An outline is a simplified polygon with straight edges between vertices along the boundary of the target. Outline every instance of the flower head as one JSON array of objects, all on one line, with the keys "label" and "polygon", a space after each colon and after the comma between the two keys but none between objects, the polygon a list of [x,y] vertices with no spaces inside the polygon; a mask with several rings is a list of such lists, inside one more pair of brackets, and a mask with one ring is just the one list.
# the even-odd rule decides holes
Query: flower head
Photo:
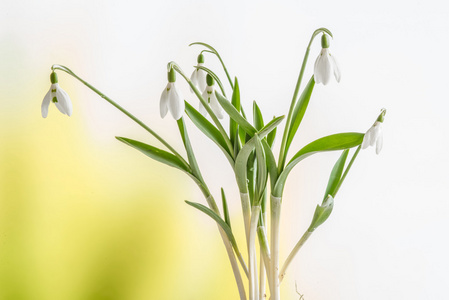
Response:
[{"label": "flower head", "polygon": [[[206,74],[204,70],[197,68],[193,71],[193,72],[190,78],[191,82],[201,91],[204,91],[206,87]],[[198,62],[197,66],[200,67],[204,65],[204,56],[202,53],[198,56],[197,61]],[[193,92],[193,88],[190,88],[191,92]]]},{"label": "flower head", "polygon": [[163,91],[161,95],[160,102],[160,114],[163,119],[169,110],[174,119],[177,120],[181,118],[185,109],[185,105],[183,97],[181,93],[177,88],[175,84],[176,78],[175,72],[173,68],[168,72],[168,83],[166,87]]},{"label": "flower head", "polygon": [[361,146],[362,150],[363,149],[367,148],[368,146],[372,146],[376,145],[376,154],[379,154],[382,148],[383,144],[383,135],[382,126],[384,119],[384,118],[386,111],[385,109],[382,109],[381,113],[378,117],[374,124],[368,130],[365,134]]},{"label": "flower head", "polygon": [[[210,106],[210,107],[215,114],[219,119],[223,119],[223,110],[216,97],[215,92],[214,84],[214,80],[208,73],[206,77],[207,85],[207,86],[204,91],[202,95],[202,96]],[[206,109],[200,101],[199,109],[200,113],[201,113],[205,116],[207,116],[207,111]]]},{"label": "flower head", "polygon": [[70,98],[66,92],[59,86],[57,74],[53,71],[50,76],[51,82],[51,86],[49,90],[45,96],[42,103],[41,108],[42,117],[47,118],[50,102],[53,102],[60,112],[69,116],[73,115],[72,114],[72,104]]},{"label": "flower head", "polygon": [[341,77],[341,73],[337,62],[334,56],[330,54],[329,47],[329,42],[327,34],[323,34],[321,39],[322,49],[320,54],[317,58],[314,67],[314,78],[316,83],[323,83],[325,86],[329,83],[333,73],[336,80],[340,82]]}]

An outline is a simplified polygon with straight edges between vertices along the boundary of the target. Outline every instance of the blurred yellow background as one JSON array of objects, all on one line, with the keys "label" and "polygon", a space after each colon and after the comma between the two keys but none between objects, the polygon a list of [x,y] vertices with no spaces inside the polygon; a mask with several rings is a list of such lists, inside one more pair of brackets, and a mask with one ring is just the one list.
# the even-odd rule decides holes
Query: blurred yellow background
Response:
[{"label": "blurred yellow background", "polygon": [[[46,120],[39,115],[41,102],[50,85],[50,66],[55,63],[65,65],[143,120],[183,153],[175,122],[168,117],[162,120],[159,116],[159,96],[166,83],[166,63],[174,59],[190,75],[200,47],[187,47],[190,42],[203,41],[212,44],[219,50],[232,75],[239,76],[243,104],[248,112],[255,98],[267,119],[287,111],[305,48],[314,29],[325,26],[335,34],[330,48],[339,60],[343,74],[341,83],[315,87],[313,100],[290,153],[315,138],[341,131],[366,131],[382,107],[387,107],[384,150],[376,157],[370,149],[360,155],[340,192],[332,217],[308,242],[283,282],[283,299],[298,299],[295,282],[307,300],[334,299],[445,299],[449,244],[443,237],[447,235],[449,202],[446,195],[448,156],[447,82],[448,10],[447,2],[434,0],[427,3],[385,0],[369,3],[354,0],[332,1],[151,1],[106,1],[2,0],[0,4],[0,300],[55,300],[238,299],[238,293],[227,256],[213,221],[185,204],[184,200],[206,203],[193,182],[175,169],[161,165],[116,140],[114,136],[129,137],[161,147],[151,136],[69,75],[59,72],[59,84],[72,98],[74,115],[69,118],[59,113],[52,104]],[[330,169],[338,154],[308,158],[287,182],[282,223],[281,259],[285,259],[309,222],[315,206],[321,199]],[[234,228],[243,228],[233,172],[219,151],[188,122],[189,133],[204,175],[219,203],[219,187],[227,190]],[[305,78],[312,74],[313,61],[321,48],[317,42],[312,47]],[[206,64],[226,80],[216,59],[206,54]],[[198,105],[187,86],[181,83],[181,89],[191,105]],[[240,248],[244,249],[244,233],[235,229]]]}]

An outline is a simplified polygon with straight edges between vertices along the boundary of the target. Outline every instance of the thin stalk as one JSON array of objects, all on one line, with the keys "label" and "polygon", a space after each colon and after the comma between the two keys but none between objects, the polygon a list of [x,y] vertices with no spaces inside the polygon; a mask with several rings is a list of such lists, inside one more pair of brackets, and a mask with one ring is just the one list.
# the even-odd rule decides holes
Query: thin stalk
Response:
[{"label": "thin stalk", "polygon": [[312,232],[307,230],[303,235],[294,248],[291,252],[284,264],[280,272],[279,278],[279,282],[283,282],[282,281],[286,273],[286,271],[288,267],[302,246],[307,240],[312,233]]},{"label": "thin stalk", "polygon": [[271,195],[270,199],[271,207],[271,271],[271,296],[270,300],[280,300],[280,293],[279,270],[279,256],[280,222],[281,202],[282,198]]},{"label": "thin stalk", "polygon": [[257,272],[257,264],[255,246],[255,241],[258,221],[259,219],[261,207],[259,206],[253,206],[251,210],[251,219],[249,237],[248,243],[249,265],[249,300],[258,300],[258,295],[259,289],[258,291]]},{"label": "thin stalk", "polygon": [[[218,225],[217,225],[221,236],[223,241],[229,258],[234,275],[237,284],[240,297],[241,300],[246,300],[246,294],[243,282],[238,265],[237,261],[234,255],[234,251],[232,245],[223,229]],[[209,194],[206,198],[207,203],[212,210],[218,214],[219,214],[219,210],[214,199],[212,195]]]},{"label": "thin stalk", "polygon": [[244,222],[246,239],[248,244],[249,239],[251,216],[250,204],[249,195],[248,193],[243,193],[241,192],[240,194],[242,209],[243,218]]},{"label": "thin stalk", "polygon": [[[260,264],[259,275],[259,300],[262,300],[266,299],[266,276],[265,271],[266,273],[263,257],[264,256],[260,255],[259,266]],[[260,254],[263,251],[261,246],[259,244],[260,250]]]},{"label": "thin stalk", "polygon": [[334,195],[334,199],[349,171],[357,156],[361,149],[361,144],[356,150],[351,160],[345,170],[335,190]]},{"label": "thin stalk", "polygon": [[56,64],[52,66],[52,70],[58,69],[65,72],[78,80],[104,99],[123,113],[130,118],[147,131],[159,141],[177,157],[184,165],[190,169],[190,167],[184,159],[176,150],[154,131],[146,125],[140,120],[118,104],[87,82],[78,76],[72,71],[68,68],[64,66]]},{"label": "thin stalk", "polygon": [[287,155],[288,149],[286,150],[285,148],[290,129],[290,125],[293,111],[296,104],[297,98],[299,93],[300,87],[304,73],[307,62],[309,56],[310,48],[314,39],[319,33],[324,32],[328,33],[332,38],[332,33],[325,28],[320,28],[315,30],[310,40],[306,50],[300,71],[291,103],[289,110],[287,119],[285,124],[285,128],[281,144],[281,149],[279,155],[278,173],[280,174],[284,168],[285,160]]}]

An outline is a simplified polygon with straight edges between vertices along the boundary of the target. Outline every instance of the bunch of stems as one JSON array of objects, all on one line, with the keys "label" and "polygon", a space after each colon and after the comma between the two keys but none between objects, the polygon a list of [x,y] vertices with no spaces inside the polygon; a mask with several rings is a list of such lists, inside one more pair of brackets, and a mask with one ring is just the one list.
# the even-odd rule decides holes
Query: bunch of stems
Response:
[{"label": "bunch of stems", "polygon": [[[339,189],[359,152],[364,134],[351,132],[335,134],[321,138],[310,143],[298,151],[287,164],[286,160],[289,148],[305,113],[315,84],[313,75],[300,95],[301,85],[312,42],[319,33],[326,33],[332,36],[329,30],[321,28],[314,32],[307,47],[285,123],[278,161],[272,151],[278,125],[283,121],[284,116],[278,117],[265,124],[259,106],[253,102],[253,122],[249,121],[240,102],[240,93],[237,78],[233,82],[221,57],[213,47],[204,43],[192,43],[208,48],[202,51],[216,55],[222,65],[232,91],[231,99],[227,98],[224,87],[219,78],[214,72],[202,66],[197,66],[214,78],[220,87],[221,93],[216,92],[216,96],[222,107],[230,119],[228,133],[224,128],[202,93],[191,81],[177,64],[173,62],[168,63],[168,71],[174,70],[182,76],[189,85],[210,116],[211,122],[186,101],[186,113],[193,123],[197,127],[221,149],[234,171],[240,195],[246,241],[246,261],[240,251],[232,229],[225,191],[221,190],[222,213],[202,175],[192,148],[184,118],[177,120],[179,130],[185,149],[187,160],[158,134],[143,122],[63,65],[53,65],[51,70],[62,70],[77,79],[130,118],[147,131],[165,146],[167,151],[128,138],[116,137],[121,141],[154,159],[182,171],[192,178],[204,195],[207,205],[186,201],[190,205],[210,216],[216,223],[228,255],[238,288],[240,299],[259,300],[266,299],[268,293],[271,300],[280,300],[280,286],[290,264],[314,230],[328,218],[333,208],[333,201]],[[290,253],[284,263],[280,265],[280,221],[284,187],[289,173],[300,161],[313,154],[328,151],[341,151],[341,156],[333,167],[322,203],[317,206],[310,225]],[[347,165],[346,162],[350,148],[358,147]],[[260,257],[256,258],[258,246]],[[246,278],[247,285],[243,284]]]}]

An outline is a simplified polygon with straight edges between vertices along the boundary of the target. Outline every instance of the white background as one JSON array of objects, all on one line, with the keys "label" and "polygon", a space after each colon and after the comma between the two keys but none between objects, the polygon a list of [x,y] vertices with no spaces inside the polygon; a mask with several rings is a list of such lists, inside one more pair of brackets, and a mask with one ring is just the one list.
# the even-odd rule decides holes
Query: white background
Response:
[{"label": "white background", "polygon": [[[342,72],[342,82],[316,86],[309,109],[290,153],[313,139],[332,133],[347,131],[363,132],[370,127],[382,107],[387,109],[384,131],[384,149],[378,157],[371,148],[361,153],[338,196],[332,217],[311,237],[286,277],[283,293],[295,300],[294,282],[307,299],[447,299],[449,261],[448,256],[449,201],[446,191],[448,180],[448,83],[449,9],[445,1],[179,1],[2,1],[0,5],[0,66],[2,70],[1,91],[17,89],[17,100],[25,88],[44,96],[48,83],[49,66],[53,63],[65,64],[148,122],[179,146],[174,122],[168,118],[159,120],[158,100],[166,81],[165,68],[167,61],[174,60],[190,75],[200,47],[188,47],[189,42],[202,41],[212,44],[221,54],[232,76],[238,76],[245,108],[249,112],[252,100],[258,100],[266,119],[286,113],[306,46],[313,31],[319,27],[328,27],[334,35],[330,51],[338,58]],[[339,154],[333,153],[310,158],[288,179],[283,211],[283,258],[287,255],[308,224],[315,205],[321,200],[329,172]],[[116,135],[140,136],[131,123],[90,92],[63,74],[59,78],[74,100],[74,112],[87,114],[86,123],[96,142],[118,147],[109,137]],[[217,159],[219,152],[199,134],[191,133],[201,157],[200,161],[214,191],[223,186],[235,191],[232,174],[223,158]],[[311,74],[313,62],[320,50],[318,38],[312,48],[304,84]],[[23,103],[1,99],[3,113],[24,107]],[[206,63],[227,81],[214,57],[206,55]],[[183,91],[189,101],[196,106],[196,101],[184,84]],[[231,208],[236,220],[240,211],[236,202]],[[195,198],[199,193],[193,188],[186,197]],[[38,111],[41,103],[29,102]]]}]

